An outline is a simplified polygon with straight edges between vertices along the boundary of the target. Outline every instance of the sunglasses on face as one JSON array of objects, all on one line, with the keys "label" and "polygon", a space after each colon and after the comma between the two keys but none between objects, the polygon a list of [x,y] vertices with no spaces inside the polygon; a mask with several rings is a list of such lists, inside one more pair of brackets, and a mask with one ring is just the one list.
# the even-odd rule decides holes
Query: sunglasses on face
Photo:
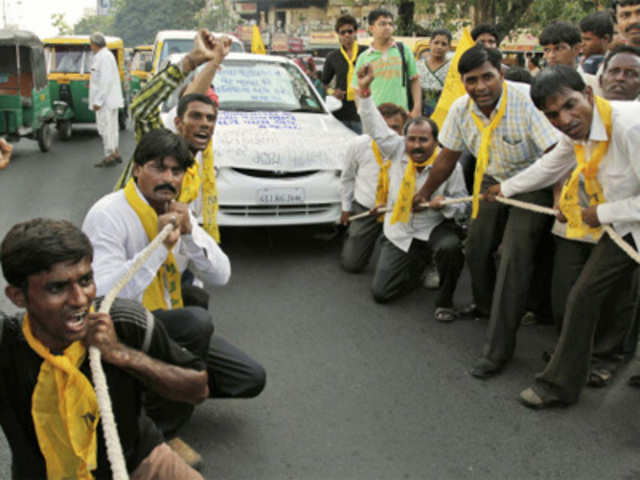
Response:
[{"label": "sunglasses on face", "polygon": [[338,32],[340,36],[341,35],[352,34],[354,33],[354,30],[352,29],[346,29],[348,30],[343,30]]}]

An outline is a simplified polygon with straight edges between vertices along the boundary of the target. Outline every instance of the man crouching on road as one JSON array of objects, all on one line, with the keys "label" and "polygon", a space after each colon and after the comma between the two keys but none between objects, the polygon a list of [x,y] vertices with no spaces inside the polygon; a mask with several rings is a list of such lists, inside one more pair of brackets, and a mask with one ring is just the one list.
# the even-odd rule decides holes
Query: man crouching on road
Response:
[{"label": "man crouching on road", "polygon": [[[422,117],[411,119],[404,127],[404,137],[388,127],[372,101],[370,86],[374,78],[374,68],[366,64],[358,72],[359,113],[365,129],[391,163],[389,170],[389,191],[380,252],[375,271],[372,287],[374,299],[379,302],[387,302],[409,291],[418,285],[423,271],[433,256],[441,279],[440,291],[436,300],[435,320],[443,322],[454,321],[453,296],[464,262],[461,243],[453,218],[459,215],[463,217],[467,208],[465,204],[451,206],[435,205],[430,209],[419,212],[412,212],[413,195],[423,186],[430,174],[433,161],[437,155],[437,125],[429,119]],[[434,193],[433,200],[441,200],[445,197],[462,197],[467,195],[461,168],[459,164],[451,175]]]},{"label": "man crouching on road", "polygon": [[45,219],[36,219],[13,226],[2,242],[0,257],[4,276],[8,283],[5,291],[11,302],[27,311],[11,317],[0,312],[0,423],[12,450],[12,479],[79,478],[107,479],[111,477],[87,353],[89,345],[100,350],[122,447],[132,479],[202,479],[201,475],[184,463],[164,442],[161,434],[142,410],[142,392],[145,387],[175,401],[201,403],[208,395],[208,381],[204,363],[172,341],[160,322],[149,322],[150,314],[139,303],[121,299],[115,301],[109,314],[97,313],[99,301],[94,302],[96,291],[91,264],[93,252],[89,239],[70,222]]},{"label": "man crouching on road", "polygon": [[[199,226],[186,204],[175,200],[179,195],[185,172],[195,162],[185,139],[165,129],[155,129],[144,135],[135,149],[133,175],[124,189],[106,195],[93,205],[85,217],[82,228],[92,242],[95,252],[93,263],[98,294],[106,294],[138,258],[142,251],[168,223],[175,222],[176,227],[121,292],[121,296],[141,302],[163,325],[172,340],[207,362],[211,396],[217,398],[249,398],[257,396],[263,389],[266,381],[264,368],[246,354],[217,335],[213,335],[214,329],[211,314],[201,306],[185,304],[181,287],[181,276],[187,268],[209,289],[226,284],[230,278],[231,270],[229,259],[212,237]],[[180,426],[187,421],[193,410],[192,405],[152,398],[144,404],[146,411],[167,438],[171,438],[169,445],[176,449],[191,466],[198,465],[202,460],[196,452],[175,436]]]}]

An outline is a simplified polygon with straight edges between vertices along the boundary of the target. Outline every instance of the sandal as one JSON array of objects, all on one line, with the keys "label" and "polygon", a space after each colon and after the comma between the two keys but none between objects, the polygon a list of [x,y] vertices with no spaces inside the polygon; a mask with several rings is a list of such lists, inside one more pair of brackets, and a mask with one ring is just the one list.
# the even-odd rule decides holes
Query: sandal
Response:
[{"label": "sandal", "polygon": [[603,368],[593,369],[590,373],[588,378],[587,385],[594,388],[601,388],[606,387],[612,377],[612,373],[608,370]]},{"label": "sandal", "polygon": [[559,406],[566,406],[567,404],[559,398],[544,389],[537,386],[533,386],[526,389],[521,392],[519,398],[520,402],[526,407],[534,409],[544,409]]},{"label": "sandal", "polygon": [[444,323],[449,323],[453,321],[457,318],[457,313],[453,308],[441,307],[436,308],[434,317],[436,321]]},{"label": "sandal", "polygon": [[114,166],[116,163],[112,156],[107,156],[100,161],[94,164],[94,167],[99,168]]}]

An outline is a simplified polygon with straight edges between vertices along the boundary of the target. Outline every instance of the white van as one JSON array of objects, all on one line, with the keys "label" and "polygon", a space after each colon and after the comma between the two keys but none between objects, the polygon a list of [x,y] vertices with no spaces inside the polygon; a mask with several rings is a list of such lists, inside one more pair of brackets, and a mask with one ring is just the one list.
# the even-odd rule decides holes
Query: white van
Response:
[{"label": "white van", "polygon": [[[176,53],[187,53],[192,50],[195,37],[197,33],[196,31],[182,30],[164,30],[158,32],[154,41],[153,54],[153,61],[151,73],[152,75],[156,73],[163,60],[171,54]],[[229,34],[224,34],[231,38],[232,42],[230,51],[242,53],[245,52],[244,46],[238,38]],[[217,36],[222,35],[218,33],[213,34]]]}]

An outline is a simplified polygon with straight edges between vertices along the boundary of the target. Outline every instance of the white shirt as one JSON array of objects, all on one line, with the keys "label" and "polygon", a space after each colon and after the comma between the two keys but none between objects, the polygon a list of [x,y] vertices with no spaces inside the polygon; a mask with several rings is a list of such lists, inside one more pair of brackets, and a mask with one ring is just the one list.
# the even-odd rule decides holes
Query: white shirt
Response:
[{"label": "white shirt", "polygon": [[[374,138],[384,156],[391,161],[390,174],[390,188],[387,206],[390,211],[385,214],[384,225],[384,233],[387,239],[403,251],[408,252],[414,238],[424,241],[428,241],[434,228],[447,218],[463,217],[469,209],[468,203],[446,206],[440,210],[428,209],[418,212],[412,212],[408,222],[397,222],[392,225],[390,221],[393,210],[408,161],[408,157],[406,153],[405,139],[389,128],[370,97],[359,99],[358,110],[365,130]],[[455,170],[449,177],[434,193],[432,198],[439,195],[449,198],[454,197],[462,197],[468,195],[464,181],[461,166],[457,163]],[[428,166],[416,173],[415,192],[419,190],[427,179],[432,166]]]},{"label": "white shirt", "polygon": [[[597,206],[597,217],[602,224],[611,224],[616,232],[622,236],[631,233],[637,247],[640,247],[640,163],[635,158],[640,150],[640,105],[635,102],[612,101],[612,135],[607,152],[601,162],[597,177],[602,187],[606,202]],[[519,193],[532,191],[553,184],[573,169],[576,165],[574,143],[582,143],[585,147],[585,155],[595,146],[595,142],[608,140],[607,134],[602,120],[595,106],[589,137],[586,142],[575,142],[566,135],[561,135],[560,141],[556,147],[523,172],[502,183],[501,189],[504,196],[509,197]]]},{"label": "white shirt", "polygon": [[104,47],[93,55],[89,89],[89,102],[90,108],[95,105],[102,108],[113,109],[118,109],[124,106],[119,72],[115,57],[108,48]]},{"label": "white shirt", "polygon": [[[89,238],[94,248],[93,268],[98,295],[105,295],[135,262],[140,253],[150,242],[138,216],[125,197],[125,193],[122,189],[104,196],[91,207],[83,222],[82,229]],[[228,282],[231,271],[228,257],[208,234],[191,217],[192,233],[182,235],[172,249],[178,268],[181,273],[188,268],[208,287],[223,285]],[[119,296],[142,302],[143,293],[155,277],[170,252],[162,243],[151,255],[144,265],[124,288]],[[167,305],[171,305],[169,292],[165,291]],[[138,195],[146,202],[144,198],[136,188]]]},{"label": "white shirt", "polygon": [[[373,152],[372,143],[372,138],[368,135],[361,135],[350,142],[345,153],[345,158],[344,165],[341,176],[341,187],[340,187],[342,206],[342,211],[351,211],[353,199],[363,206],[370,209],[376,206],[376,198],[378,179],[380,168]],[[383,162],[387,162],[387,157],[381,154],[383,157]]]}]

